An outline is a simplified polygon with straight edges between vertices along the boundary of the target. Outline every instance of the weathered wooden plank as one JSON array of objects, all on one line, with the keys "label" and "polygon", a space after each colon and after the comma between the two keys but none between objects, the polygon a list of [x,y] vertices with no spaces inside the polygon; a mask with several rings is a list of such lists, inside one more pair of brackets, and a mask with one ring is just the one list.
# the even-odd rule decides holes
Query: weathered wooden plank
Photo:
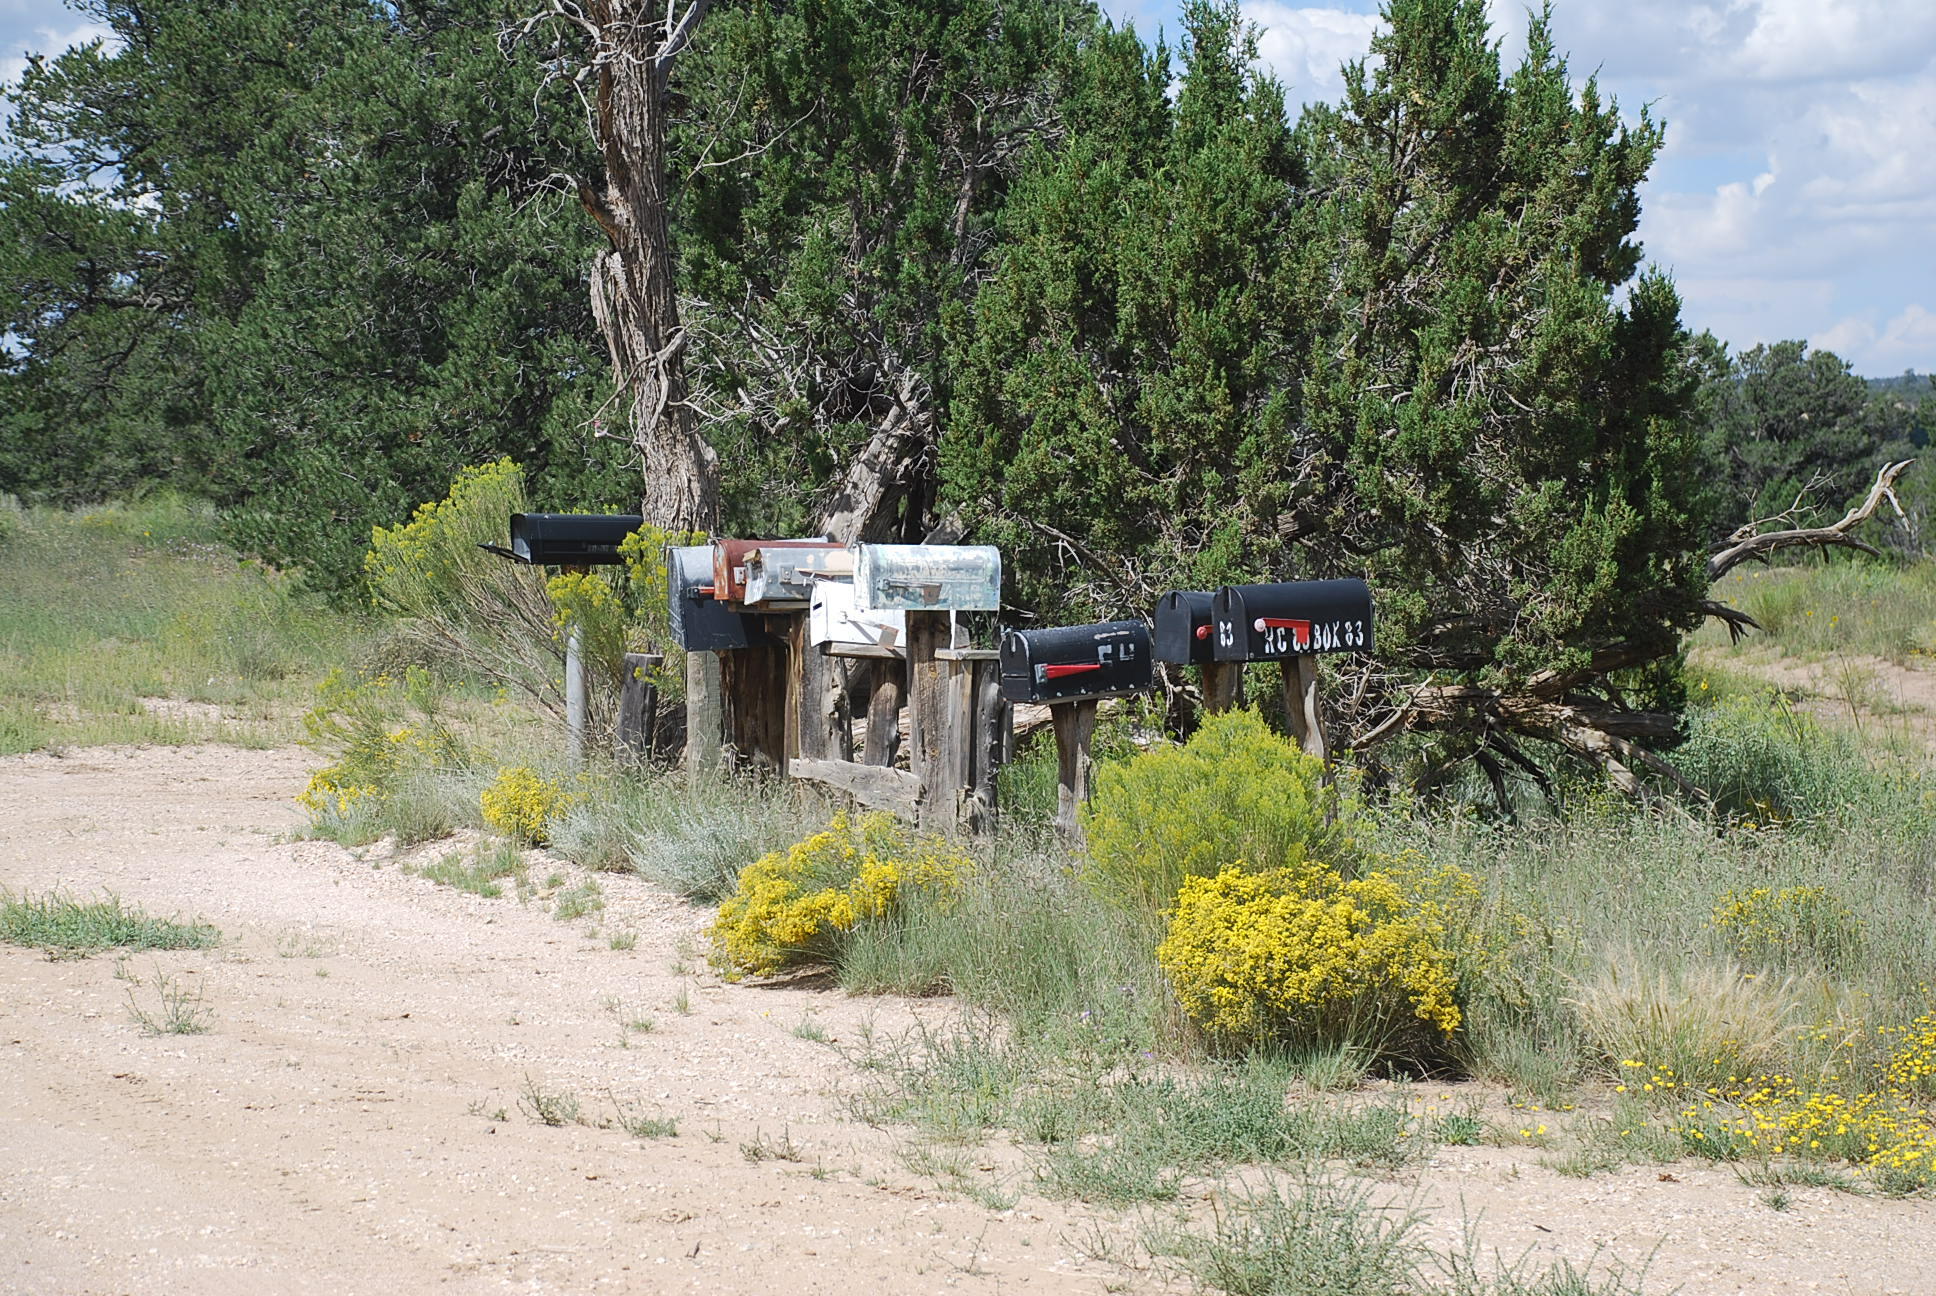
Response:
[{"label": "weathered wooden plank", "polygon": [[785,768],[788,721],[789,650],[785,639],[768,636],[748,647],[719,654],[721,665],[721,686],[726,734],[740,761],[754,769],[778,772]]},{"label": "weathered wooden plank", "polygon": [[795,779],[819,783],[851,796],[863,806],[892,813],[910,822],[916,821],[920,813],[921,781],[911,772],[847,761],[800,758],[788,762],[788,774]]},{"label": "weathered wooden plank", "polygon": [[909,770],[919,779],[924,791],[921,804],[921,827],[948,832],[954,828],[955,807],[954,784],[946,783],[947,752],[950,745],[948,689],[952,672],[949,664],[936,658],[937,651],[952,647],[950,616],[945,612],[910,611],[907,616],[910,725],[909,730]]},{"label": "weathered wooden plank", "polygon": [[904,690],[905,667],[900,661],[878,660],[871,663],[872,688],[868,704],[862,759],[866,765],[893,766],[900,733],[900,715]]}]

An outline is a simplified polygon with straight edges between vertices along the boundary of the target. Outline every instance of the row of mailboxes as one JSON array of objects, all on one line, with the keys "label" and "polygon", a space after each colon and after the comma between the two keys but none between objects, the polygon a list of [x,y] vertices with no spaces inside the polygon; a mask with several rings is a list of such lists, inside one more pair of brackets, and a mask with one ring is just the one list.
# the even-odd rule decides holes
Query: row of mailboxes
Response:
[{"label": "row of mailboxes", "polygon": [[1307,655],[1372,651],[1372,601],[1367,583],[1348,579],[1222,587],[1219,591],[1178,591],[1164,595],[1157,606],[1153,630],[1141,621],[1114,622],[1085,626],[1008,632],[1000,649],[1003,696],[1017,702],[1058,703],[1143,692],[1153,686],[1153,662],[1200,665],[1280,660]]}]

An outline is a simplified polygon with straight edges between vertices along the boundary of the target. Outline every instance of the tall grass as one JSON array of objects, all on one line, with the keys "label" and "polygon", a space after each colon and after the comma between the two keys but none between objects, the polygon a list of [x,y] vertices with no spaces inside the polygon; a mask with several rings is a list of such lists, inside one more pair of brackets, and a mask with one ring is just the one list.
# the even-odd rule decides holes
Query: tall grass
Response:
[{"label": "tall grass", "polygon": [[333,664],[355,656],[368,631],[364,622],[306,595],[297,579],[239,558],[219,542],[219,521],[211,509],[162,494],[145,500],[74,511],[33,509],[11,512],[0,550],[0,755],[60,744],[220,741],[262,744],[292,740],[311,684]]},{"label": "tall grass", "polygon": [[[1714,587],[1713,596],[1752,615],[1766,632],[1753,642],[1784,653],[1811,656],[1839,653],[1870,654],[1905,665],[1936,654],[1936,563],[1902,564],[1884,560],[1837,558],[1790,566],[1738,568]],[[1718,624],[1705,629],[1696,641],[1718,646],[1727,640]]]}]

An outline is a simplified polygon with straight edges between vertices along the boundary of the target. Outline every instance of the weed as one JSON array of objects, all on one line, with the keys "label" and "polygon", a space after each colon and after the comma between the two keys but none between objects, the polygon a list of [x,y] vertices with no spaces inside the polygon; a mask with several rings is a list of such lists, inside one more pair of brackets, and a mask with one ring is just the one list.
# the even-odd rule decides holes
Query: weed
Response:
[{"label": "weed", "polygon": [[636,1110],[612,1097],[618,1126],[635,1138],[648,1139],[671,1138],[677,1136],[677,1119],[659,1114],[647,1114],[641,1109]]},{"label": "weed", "polygon": [[127,908],[112,894],[95,901],[83,901],[51,891],[38,897],[0,889],[0,942],[45,949],[51,957],[83,957],[114,947],[134,951],[196,949],[212,947],[221,937],[213,926],[152,918],[137,909]]},{"label": "weed", "polygon": [[554,902],[554,916],[559,921],[572,921],[603,909],[604,897],[602,888],[595,879],[587,878],[578,885],[558,894]]},{"label": "weed", "polygon": [[805,1016],[791,1028],[791,1034],[797,1038],[812,1042],[825,1044],[831,1042],[831,1038],[822,1026],[810,1016]]},{"label": "weed", "polygon": [[783,1128],[782,1134],[776,1139],[768,1137],[756,1128],[753,1139],[740,1144],[741,1154],[750,1162],[779,1161],[797,1163],[804,1160],[804,1152],[791,1138],[789,1130]]},{"label": "weed", "polygon": [[580,1104],[576,1096],[567,1091],[552,1091],[545,1089],[533,1075],[525,1073],[517,1107],[529,1118],[547,1126],[557,1127],[573,1123],[582,1123]]},{"label": "weed", "polygon": [[1485,1126],[1480,1119],[1470,1113],[1454,1113],[1440,1118],[1436,1128],[1436,1136],[1440,1142],[1449,1146],[1476,1146],[1480,1141]]},{"label": "weed", "polygon": [[203,1034],[211,1029],[214,1011],[206,1005],[203,991],[198,987],[192,989],[157,968],[151,980],[153,1004],[144,1005],[134,992],[141,983],[133,983],[127,992],[129,1013],[143,1033],[150,1036]]},{"label": "weed", "polygon": [[608,945],[611,950],[620,952],[634,950],[638,941],[638,935],[636,931],[623,931],[610,933],[608,939]]},{"label": "weed", "polygon": [[690,1015],[693,1011],[690,987],[682,983],[672,1002],[673,1010],[681,1015]]}]

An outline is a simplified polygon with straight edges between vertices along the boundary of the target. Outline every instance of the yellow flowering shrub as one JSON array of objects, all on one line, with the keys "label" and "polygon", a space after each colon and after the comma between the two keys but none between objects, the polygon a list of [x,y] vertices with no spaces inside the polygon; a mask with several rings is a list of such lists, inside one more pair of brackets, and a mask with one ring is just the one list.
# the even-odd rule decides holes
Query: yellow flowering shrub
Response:
[{"label": "yellow flowering shrub", "polygon": [[362,803],[383,801],[406,771],[450,766],[462,761],[461,745],[439,718],[441,687],[430,673],[413,666],[400,677],[384,674],[362,681],[339,670],[332,671],[318,688],[319,700],[303,717],[309,744],[332,758],[312,775],[297,799],[316,822],[348,815]]},{"label": "yellow flowering shrub", "polygon": [[976,868],[973,858],[959,845],[938,837],[915,838],[890,815],[876,813],[853,817],[841,812],[827,828],[782,851],[770,853],[742,870],[735,892],[723,902],[712,930],[713,961],[731,974],[768,975],[790,965],[836,957],[844,937],[859,924],[891,915],[910,892],[924,892],[943,901],[957,894]]},{"label": "yellow flowering shrub", "polygon": [[495,780],[479,794],[482,814],[487,826],[514,840],[531,845],[542,845],[548,840],[548,824],[577,800],[556,780],[541,778],[526,766],[502,767]]},{"label": "yellow flowering shrub", "polygon": [[1715,903],[1708,925],[1729,937],[1739,958],[1755,962],[1784,962],[1798,955],[1832,964],[1853,951],[1861,939],[1864,924],[1826,888],[1819,886],[1795,886],[1780,888],[1760,887],[1724,890]]},{"label": "yellow flowering shrub", "polygon": [[1297,1043],[1354,1043],[1388,1053],[1441,1045],[1461,1024],[1448,920],[1451,905],[1477,888],[1470,877],[1448,867],[1426,875],[1406,865],[1348,880],[1334,869],[1308,862],[1258,873],[1228,867],[1215,876],[1186,879],[1158,959],[1188,1016],[1215,1042],[1226,1047],[1273,1041]]},{"label": "yellow flowering shrub", "polygon": [[1314,859],[1349,872],[1359,853],[1349,809],[1322,779],[1322,762],[1270,730],[1253,709],[1210,716],[1186,744],[1151,751],[1097,769],[1093,799],[1081,812],[1090,852],[1084,875],[1102,894],[1122,905],[1162,913],[1172,910],[1185,878],[1211,876],[1231,867],[1258,870],[1298,866]]},{"label": "yellow flowering shrub", "polygon": [[375,606],[402,616],[423,616],[462,598],[462,590],[496,570],[502,561],[478,548],[479,543],[504,544],[509,515],[524,509],[523,471],[508,458],[460,470],[445,500],[422,503],[407,522],[394,527],[375,527],[364,561],[364,575]]}]

